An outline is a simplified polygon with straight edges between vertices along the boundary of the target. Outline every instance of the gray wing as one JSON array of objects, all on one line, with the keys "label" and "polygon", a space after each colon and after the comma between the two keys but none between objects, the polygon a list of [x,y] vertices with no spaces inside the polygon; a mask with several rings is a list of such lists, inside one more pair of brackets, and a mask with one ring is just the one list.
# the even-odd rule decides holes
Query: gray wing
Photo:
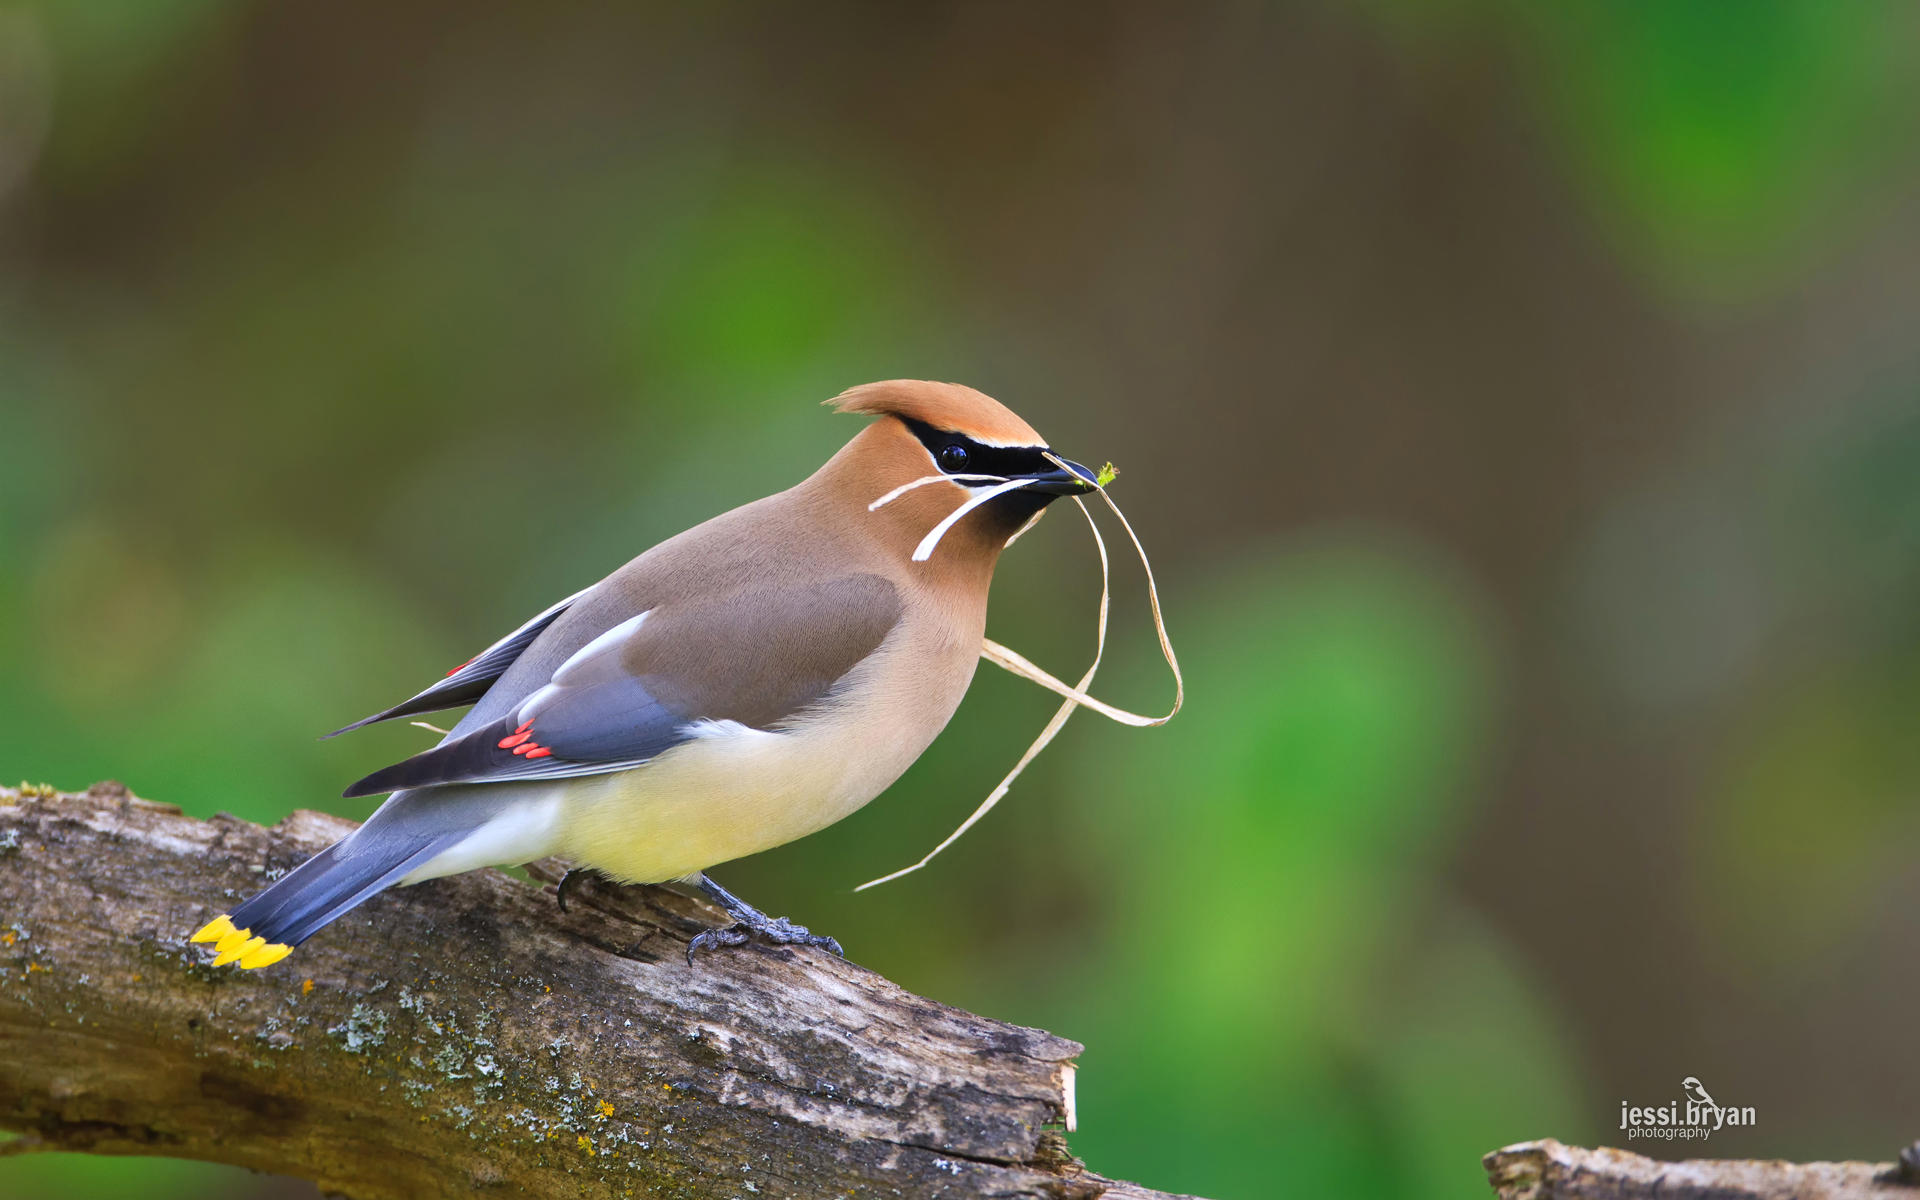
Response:
[{"label": "gray wing", "polygon": [[480,698],[554,621],[585,593],[586,589],[562,600],[541,613],[467,662],[455,668],[443,679],[405,701],[324,735],[331,738],[381,721],[464,706]]},{"label": "gray wing", "polygon": [[900,618],[902,605],[894,585],[878,575],[856,574],[797,584],[776,584],[699,602],[660,605],[611,625],[565,660],[546,682],[492,721],[420,754],[365,777],[344,792],[347,797],[444,784],[568,777],[630,769],[693,737],[692,728],[704,721],[734,721],[753,728],[770,729],[829,694],[836,683],[878,647]]}]

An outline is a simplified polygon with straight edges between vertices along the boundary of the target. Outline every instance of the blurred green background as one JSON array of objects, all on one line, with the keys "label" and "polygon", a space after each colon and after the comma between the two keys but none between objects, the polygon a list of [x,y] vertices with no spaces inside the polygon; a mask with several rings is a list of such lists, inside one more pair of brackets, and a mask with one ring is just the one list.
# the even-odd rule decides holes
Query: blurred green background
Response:
[{"label": "blurred green background", "polygon": [[[1004,399],[1073,456],[1122,466],[1117,492],[1153,552],[1193,699],[1172,727],[1134,732],[1083,714],[994,815],[927,871],[857,897],[851,886],[916,858],[976,804],[1052,710],[1046,693],[988,669],[942,741],[880,802],[826,833],[716,873],[730,888],[841,938],[856,959],[934,998],[1084,1040],[1075,1150],[1102,1173],[1210,1196],[1482,1196],[1481,1152],[1533,1136],[1619,1143],[1618,1106],[1670,1103],[1688,1074],[1759,1120],[1713,1137],[1711,1155],[1885,1159],[1917,1134],[1911,999],[1920,983],[1920,275],[1920,13],[1907,4],[1671,1],[620,6],[0,1],[0,775],[74,787],[118,777],[149,798],[271,822],[296,806],[366,814],[338,789],[427,739],[404,725],[323,743],[315,735],[407,695],[532,613],[691,522],[800,479],[858,427],[816,406],[846,385],[895,375],[964,380]],[[1090,653],[1097,569],[1077,519],[1059,512],[1003,563],[990,632],[1066,675]],[[304,1187],[193,1164],[0,1159],[0,1195],[294,1196]],[[1132,568],[1122,561],[1108,697],[1152,709],[1168,694]]]}]

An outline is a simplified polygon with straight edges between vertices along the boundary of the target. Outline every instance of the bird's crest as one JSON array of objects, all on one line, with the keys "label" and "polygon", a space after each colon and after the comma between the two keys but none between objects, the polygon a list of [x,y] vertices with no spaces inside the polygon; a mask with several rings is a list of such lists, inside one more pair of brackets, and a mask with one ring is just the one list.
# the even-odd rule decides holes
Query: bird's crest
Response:
[{"label": "bird's crest", "polygon": [[925,423],[941,430],[960,433],[985,445],[1035,447],[1048,445],[1038,432],[1000,402],[972,388],[957,384],[905,379],[874,382],[850,388],[825,403],[836,411],[875,416],[890,415]]}]

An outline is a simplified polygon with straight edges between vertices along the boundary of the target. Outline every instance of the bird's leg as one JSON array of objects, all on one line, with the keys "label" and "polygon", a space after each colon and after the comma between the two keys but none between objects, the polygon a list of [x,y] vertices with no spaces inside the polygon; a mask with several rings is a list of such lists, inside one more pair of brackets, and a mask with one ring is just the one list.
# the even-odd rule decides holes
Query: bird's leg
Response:
[{"label": "bird's leg", "polygon": [[576,889],[582,880],[590,876],[600,876],[600,872],[590,867],[570,867],[558,884],[556,890],[556,897],[560,910],[563,914],[568,912],[567,899],[570,887]]},{"label": "bird's leg", "polygon": [[703,874],[697,874],[686,880],[735,919],[735,924],[728,927],[708,930],[691,939],[687,951],[688,962],[691,967],[696,951],[713,947],[741,945],[756,935],[769,943],[821,947],[844,959],[844,952],[835,938],[815,934],[785,918],[771,918],[723,888]]}]

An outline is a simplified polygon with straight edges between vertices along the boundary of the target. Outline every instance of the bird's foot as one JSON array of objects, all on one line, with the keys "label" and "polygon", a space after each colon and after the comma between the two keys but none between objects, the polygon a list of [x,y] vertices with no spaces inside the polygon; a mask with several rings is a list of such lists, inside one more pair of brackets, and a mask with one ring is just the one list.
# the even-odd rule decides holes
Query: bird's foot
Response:
[{"label": "bird's foot", "polygon": [[687,950],[687,961],[692,966],[696,952],[720,947],[741,945],[756,937],[774,944],[811,946],[825,949],[844,959],[844,952],[836,938],[815,934],[785,918],[764,918],[759,924],[740,921],[730,926],[705,931],[691,940]]},{"label": "bird's foot", "polygon": [[690,881],[736,920],[733,925],[704,931],[689,942],[687,952],[689,967],[693,964],[695,954],[701,950],[745,944],[754,937],[776,945],[799,945],[826,949],[838,957],[845,958],[844,951],[836,938],[816,934],[786,918],[772,918],[738,898],[703,875],[698,875]]},{"label": "bird's foot", "polygon": [[577,889],[584,880],[590,877],[598,877],[601,873],[593,868],[587,867],[572,867],[565,874],[556,887],[556,899],[560,910],[563,914],[568,912],[567,898],[570,889]]}]

